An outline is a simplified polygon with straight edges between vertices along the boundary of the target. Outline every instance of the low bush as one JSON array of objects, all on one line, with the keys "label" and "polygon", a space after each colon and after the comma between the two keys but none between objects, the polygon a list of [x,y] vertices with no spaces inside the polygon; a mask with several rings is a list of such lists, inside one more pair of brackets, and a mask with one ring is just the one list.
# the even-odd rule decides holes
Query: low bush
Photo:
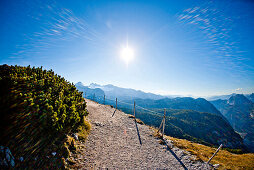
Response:
[{"label": "low bush", "polygon": [[[0,68],[0,108],[1,112],[0,129],[0,145],[9,147],[12,153],[17,161],[21,156],[24,160],[18,164],[22,168],[26,168],[30,166],[34,168],[59,168],[59,164],[55,162],[61,162],[61,156],[68,157],[69,152],[64,143],[67,134],[74,133],[81,127],[85,127],[84,130],[89,129],[84,118],[89,114],[86,110],[86,103],[83,98],[82,93],[77,90],[73,83],[68,82],[62,77],[56,74],[51,70],[48,71],[41,68],[2,65]],[[52,152],[56,152],[56,155],[52,155]]]}]

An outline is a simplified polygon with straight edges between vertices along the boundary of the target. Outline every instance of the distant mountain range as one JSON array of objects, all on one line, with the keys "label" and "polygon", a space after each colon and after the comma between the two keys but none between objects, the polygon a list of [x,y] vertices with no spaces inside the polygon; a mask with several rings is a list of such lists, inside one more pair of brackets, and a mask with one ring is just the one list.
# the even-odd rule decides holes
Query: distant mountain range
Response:
[{"label": "distant mountain range", "polygon": [[[225,95],[221,95],[213,96],[205,97],[208,101],[212,101],[221,99],[222,100],[227,100],[231,97],[237,95],[236,93],[232,93],[232,94]],[[254,93],[250,94],[242,94],[245,96],[250,100],[253,102],[254,102]]]},{"label": "distant mountain range", "polygon": [[[199,98],[195,99],[190,97],[175,97],[177,98],[163,96],[132,89],[122,88],[112,85],[101,85],[93,83],[88,86],[85,86],[80,82],[76,84],[77,89],[84,92],[87,96],[87,98],[93,99],[100,103],[103,103],[103,96],[106,95],[106,104],[115,105],[115,98],[118,97],[118,108],[130,114],[133,112],[133,102],[135,101],[137,106],[135,115],[147,124],[154,126],[159,126],[161,119],[157,116],[146,110],[142,110],[141,108],[145,108],[163,115],[163,108],[167,109],[167,123],[165,131],[168,135],[181,138],[185,138],[189,140],[198,141],[205,143],[218,145],[222,143],[227,147],[232,148],[244,148],[243,141],[239,134],[237,134],[231,126],[226,116],[220,112],[219,107],[216,108],[212,103],[203,98]],[[223,96],[226,98],[231,96]],[[253,97],[253,95],[249,95],[249,97]]]},{"label": "distant mountain range", "polygon": [[[147,99],[136,99],[135,102],[140,106],[147,108],[162,108],[179,109],[192,110],[200,112],[204,112],[211,113],[222,116],[222,114],[209,102],[203,98],[193,99],[195,98],[187,97],[178,97],[176,98],[165,98],[157,100]],[[128,101],[126,102],[131,102],[129,101]]]},{"label": "distant mountain range", "polygon": [[199,98],[195,99],[190,97],[183,97],[169,98],[164,96],[158,95],[151,93],[146,93],[142,91],[127,88],[123,88],[112,85],[100,85],[95,83],[91,83],[89,86],[85,86],[80,82],[79,81],[76,85],[77,89],[81,91],[85,94],[86,92],[87,97],[93,99],[94,94],[97,100],[102,99],[105,93],[107,99],[111,99],[115,100],[116,96],[117,97],[119,101],[123,101],[129,103],[133,103],[135,99],[137,104],[143,107],[152,108],[161,108],[182,109],[193,110],[201,112],[206,112],[215,114],[220,115],[222,116],[220,112],[209,102],[207,100],[203,98]]},{"label": "distant mountain range", "polygon": [[227,100],[220,100],[222,99],[211,101],[211,102],[227,119],[230,123],[236,132],[237,131],[242,136],[244,140],[244,144],[253,152],[254,152],[254,106],[253,99],[254,93],[251,94],[247,96],[247,97],[241,94],[237,94],[232,96]]},{"label": "distant mountain range", "polygon": [[143,99],[153,99],[155,100],[165,98],[165,96],[157,95],[152,93],[148,93],[138,90],[136,90],[128,88],[123,88],[112,85],[111,84],[107,85],[101,85],[93,83],[91,83],[88,87],[91,89],[98,89],[96,88],[102,89],[107,97],[108,98],[115,99],[116,97],[119,99],[123,100],[130,99],[134,99],[138,98]]},{"label": "distant mountain range", "polygon": [[92,98],[98,96],[104,96],[104,94],[105,94],[103,90],[99,88],[92,88],[94,89],[87,87],[89,86],[85,86],[83,83],[79,82],[75,84],[76,88],[80,91],[83,92],[83,96],[85,97]]}]

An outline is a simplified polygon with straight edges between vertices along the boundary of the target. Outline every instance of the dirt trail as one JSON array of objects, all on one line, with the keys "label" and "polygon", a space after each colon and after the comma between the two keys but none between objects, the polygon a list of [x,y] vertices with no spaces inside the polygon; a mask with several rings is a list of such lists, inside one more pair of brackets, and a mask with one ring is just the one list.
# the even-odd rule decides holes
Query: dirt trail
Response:
[{"label": "dirt trail", "polygon": [[115,110],[109,106],[102,105],[86,99],[89,114],[88,118],[92,125],[92,128],[89,136],[85,144],[78,144],[82,148],[80,153],[72,156],[76,163],[75,166],[78,169],[88,169],[92,168],[97,169],[102,169],[106,168],[113,169],[187,169],[210,169],[205,163],[190,161],[191,155],[187,154],[182,150],[175,147],[171,150],[166,147],[168,146],[159,144],[159,139],[157,139],[152,135],[153,131],[149,126],[137,124],[142,142],[141,146],[137,133],[136,126],[134,120],[124,113],[118,110],[117,109],[113,117],[112,116]]}]

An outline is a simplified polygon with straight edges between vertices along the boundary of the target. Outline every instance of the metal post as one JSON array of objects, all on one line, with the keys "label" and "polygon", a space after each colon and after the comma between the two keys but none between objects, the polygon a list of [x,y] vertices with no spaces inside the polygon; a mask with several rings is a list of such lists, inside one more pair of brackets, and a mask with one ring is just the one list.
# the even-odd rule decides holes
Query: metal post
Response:
[{"label": "metal post", "polygon": [[212,159],[219,151],[223,145],[221,144],[219,147],[209,160],[208,160],[207,164],[209,164],[209,163]]},{"label": "metal post", "polygon": [[85,99],[86,97],[86,91],[85,93]]},{"label": "metal post", "polygon": [[104,106],[105,104],[105,94],[104,96]]}]

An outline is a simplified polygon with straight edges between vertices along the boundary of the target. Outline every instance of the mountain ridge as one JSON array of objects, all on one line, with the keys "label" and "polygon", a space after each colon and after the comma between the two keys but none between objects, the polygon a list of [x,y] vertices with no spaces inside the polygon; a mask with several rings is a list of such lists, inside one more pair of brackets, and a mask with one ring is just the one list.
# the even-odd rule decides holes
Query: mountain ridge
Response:
[{"label": "mountain ridge", "polygon": [[227,119],[235,130],[236,131],[241,134],[244,140],[245,145],[253,152],[254,151],[253,146],[254,148],[254,103],[251,101],[245,96],[241,94],[236,94],[238,95],[232,96],[227,100],[219,100],[211,101],[217,109],[221,111],[221,112]]},{"label": "mountain ridge", "polygon": [[83,92],[83,97],[88,97],[92,98],[98,96],[103,96],[105,95],[104,91],[99,88],[93,88],[95,89],[89,88],[90,87],[84,85],[82,82],[79,82],[75,84],[76,88],[80,91]]},{"label": "mountain ridge", "polygon": [[[132,98],[130,99],[140,98],[144,99],[147,98],[154,99],[158,99],[165,98],[165,96],[155,94],[151,93],[144,92],[140,90],[137,90],[129,88],[124,88],[115,86],[111,84],[104,85],[100,85],[95,83],[91,83],[89,86],[85,86],[91,89],[98,89],[98,88],[104,91],[105,94],[108,98],[115,99],[115,97],[119,98],[120,99],[127,99]],[[79,85],[82,83],[80,82],[76,83]],[[103,97],[102,95],[101,97]]]}]

